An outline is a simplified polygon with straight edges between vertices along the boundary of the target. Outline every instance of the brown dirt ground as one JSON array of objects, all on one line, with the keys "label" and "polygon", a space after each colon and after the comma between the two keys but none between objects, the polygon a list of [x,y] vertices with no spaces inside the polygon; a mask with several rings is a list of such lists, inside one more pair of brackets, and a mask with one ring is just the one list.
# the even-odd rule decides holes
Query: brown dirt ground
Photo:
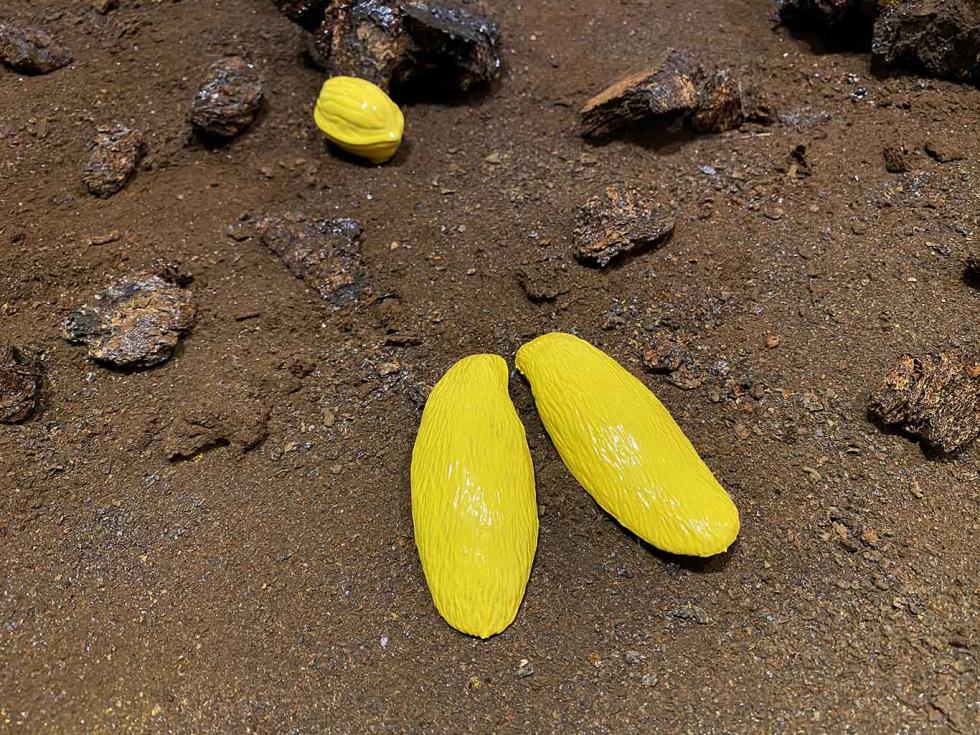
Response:
[{"label": "brown dirt ground", "polygon": [[[0,76],[0,341],[44,350],[47,377],[42,407],[29,422],[0,429],[0,729],[15,732],[692,732],[976,732],[980,725],[980,593],[978,451],[939,461],[904,436],[880,431],[866,418],[867,395],[902,352],[978,347],[978,292],[962,282],[962,262],[978,232],[980,90],[908,76],[873,77],[866,54],[824,50],[775,27],[765,0],[488,3],[505,32],[506,73],[493,93],[454,104],[407,104],[407,143],[392,166],[361,167],[327,152],[309,117],[322,74],[302,63],[300,32],[263,0],[137,0],[104,17],[78,2],[6,0],[4,15],[44,26],[75,51],[75,64],[45,77]],[[719,390],[716,382],[688,392],[644,374],[737,501],[744,521],[740,541],[727,556],[702,564],[663,557],[621,530],[573,481],[546,437],[521,378],[511,380],[536,465],[542,531],[526,600],[513,627],[485,643],[459,635],[441,621],[430,602],[413,546],[407,467],[423,392],[455,359],[478,350],[511,356],[522,341],[545,330],[576,329],[640,375],[645,321],[665,313],[694,331],[703,364],[725,360],[747,391]],[[768,84],[783,123],[699,138],[650,134],[592,147],[573,135],[576,109],[591,93],[670,46],[683,46]],[[113,277],[161,256],[180,261],[195,274],[202,318],[175,358],[157,369],[129,374],[97,367],[59,337],[59,321]],[[374,293],[398,296],[334,312],[254,241],[235,243],[225,230],[240,214],[291,210],[361,219]],[[569,258],[573,207],[609,183],[623,180],[680,209],[676,234],[666,246],[603,272],[581,267]],[[261,119],[243,137],[218,151],[187,143],[188,106],[210,60],[229,52],[246,52],[263,69],[268,101]],[[165,431],[188,405],[230,406],[257,388],[272,407],[266,442],[243,454],[231,445],[173,464],[163,454]],[[144,128],[151,153],[128,188],[107,201],[86,195],[78,177],[84,148],[96,125],[116,121]],[[550,254],[568,258],[569,292],[550,304],[530,304],[517,282],[517,266]],[[912,148],[913,172],[888,174],[880,153],[885,143]],[[960,149],[962,160],[941,164],[921,153],[927,141]],[[787,175],[788,153],[805,143],[811,175]],[[384,346],[387,328],[415,332],[420,345]],[[99,246],[85,240],[114,230],[121,239]],[[522,658],[533,663],[533,676],[516,676]]]}]

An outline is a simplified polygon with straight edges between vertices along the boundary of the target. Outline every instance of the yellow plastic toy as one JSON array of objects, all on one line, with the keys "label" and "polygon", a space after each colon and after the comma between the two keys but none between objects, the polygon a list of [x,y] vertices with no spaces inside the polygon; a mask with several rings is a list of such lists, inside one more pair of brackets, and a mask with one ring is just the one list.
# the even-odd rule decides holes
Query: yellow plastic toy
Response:
[{"label": "yellow plastic toy", "polygon": [[563,333],[548,333],[520,347],[515,363],[530,383],[539,414],[560,456],[578,481],[602,507],[627,528],[656,547],[675,554],[709,556],[725,551],[739,534],[739,512],[724,488],[719,484],[675,421],[651,391],[612,358],[578,337]]},{"label": "yellow plastic toy", "polygon": [[425,407],[413,451],[411,467],[411,500],[416,543],[425,575],[436,609],[451,626],[466,634],[486,638],[504,630],[514,620],[526,588],[537,544],[538,524],[533,469],[524,429],[508,396],[508,367],[500,356],[483,354],[464,358],[451,367],[433,388]]},{"label": "yellow plastic toy", "polygon": [[314,109],[314,120],[321,131],[338,147],[376,163],[387,161],[395,154],[401,142],[404,128],[404,117],[398,106],[375,84],[359,78],[344,76],[336,76],[325,81]]}]

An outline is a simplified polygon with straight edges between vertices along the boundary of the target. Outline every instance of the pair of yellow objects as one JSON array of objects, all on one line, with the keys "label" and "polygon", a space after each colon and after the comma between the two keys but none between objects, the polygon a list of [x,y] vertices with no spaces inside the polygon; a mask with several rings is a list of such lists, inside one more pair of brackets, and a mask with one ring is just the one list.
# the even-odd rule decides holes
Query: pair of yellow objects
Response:
[{"label": "pair of yellow objects", "polygon": [[[483,354],[464,358],[451,367],[433,388],[425,407],[412,456],[411,477],[412,507],[417,549],[435,606],[446,621],[460,632],[484,638],[503,631],[515,618],[529,578],[537,541],[538,525],[533,468],[523,426],[508,396],[508,366],[500,356]],[[605,353],[571,334],[550,332],[520,347],[515,366],[529,381],[541,419],[566,466],[599,505],[635,534],[657,547],[675,554],[709,556],[725,551],[739,534],[739,511],[663,405],[646,386]]]}]

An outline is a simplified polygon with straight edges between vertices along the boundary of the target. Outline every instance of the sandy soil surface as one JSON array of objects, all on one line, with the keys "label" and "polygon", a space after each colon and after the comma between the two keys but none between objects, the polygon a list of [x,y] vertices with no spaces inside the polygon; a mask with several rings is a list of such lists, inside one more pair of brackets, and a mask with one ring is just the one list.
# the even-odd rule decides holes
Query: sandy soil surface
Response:
[{"label": "sandy soil surface", "polygon": [[[46,377],[40,409],[24,424],[0,427],[0,730],[14,732],[836,732],[976,732],[980,727],[980,575],[977,447],[949,460],[930,456],[906,436],[881,431],[867,416],[868,395],[903,352],[977,349],[979,293],[961,278],[978,231],[980,89],[910,76],[875,77],[866,54],[826,48],[776,27],[766,0],[486,3],[503,30],[505,70],[496,88],[460,101],[406,100],[406,143],[390,166],[359,166],[328,151],[309,114],[324,75],[303,61],[301,32],[265,0],[128,1],[105,16],[81,2],[6,0],[3,16],[43,27],[73,50],[75,63],[49,75],[27,78],[0,68],[0,341],[42,352]],[[661,555],[618,527],[568,475],[537,418],[527,385],[515,373],[510,386],[534,456],[541,525],[538,551],[526,599],[512,628],[485,643],[453,632],[432,607],[412,541],[408,461],[425,391],[456,358],[489,350],[509,358],[525,339],[555,329],[578,331],[643,378],[673,413],[741,509],[742,533],[730,554],[701,563]],[[643,67],[669,46],[684,47],[766,86],[781,120],[712,137],[651,133],[591,146],[575,134],[577,110],[586,99],[624,72]],[[177,261],[193,274],[199,322],[167,363],[138,373],[105,369],[60,337],[60,321],[110,281],[159,257]],[[336,311],[255,240],[235,241],[226,232],[242,215],[286,212],[359,219],[373,295]],[[676,231],[667,244],[600,271],[570,257],[574,208],[613,182],[626,182],[678,211]],[[186,116],[209,63],[227,53],[244,53],[259,66],[267,100],[257,123],[230,145],[211,149],[191,140]],[[128,187],[108,200],[86,194],[78,170],[96,125],[116,122],[144,130],[149,153]],[[167,459],[167,439],[187,412],[268,415],[264,441],[247,452],[232,442],[179,462]],[[692,351],[709,379],[688,391],[644,370],[641,356],[656,325],[665,321],[694,335]],[[552,302],[532,303],[519,284],[518,271],[552,257],[563,292]],[[912,171],[888,174],[881,154],[884,145],[906,146]],[[942,163],[922,152],[927,142],[959,153]],[[805,168],[790,156],[803,144]]]}]

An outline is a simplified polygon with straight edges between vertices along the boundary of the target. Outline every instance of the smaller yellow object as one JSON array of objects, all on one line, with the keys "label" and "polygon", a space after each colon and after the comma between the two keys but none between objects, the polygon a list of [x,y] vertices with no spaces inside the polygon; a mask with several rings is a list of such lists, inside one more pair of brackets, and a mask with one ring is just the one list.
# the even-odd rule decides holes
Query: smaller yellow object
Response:
[{"label": "smaller yellow object", "polygon": [[359,78],[344,76],[336,76],[325,81],[314,109],[314,121],[329,140],[344,150],[367,159],[375,163],[382,163],[393,157],[401,142],[404,128],[404,117],[398,106],[377,85]]}]

